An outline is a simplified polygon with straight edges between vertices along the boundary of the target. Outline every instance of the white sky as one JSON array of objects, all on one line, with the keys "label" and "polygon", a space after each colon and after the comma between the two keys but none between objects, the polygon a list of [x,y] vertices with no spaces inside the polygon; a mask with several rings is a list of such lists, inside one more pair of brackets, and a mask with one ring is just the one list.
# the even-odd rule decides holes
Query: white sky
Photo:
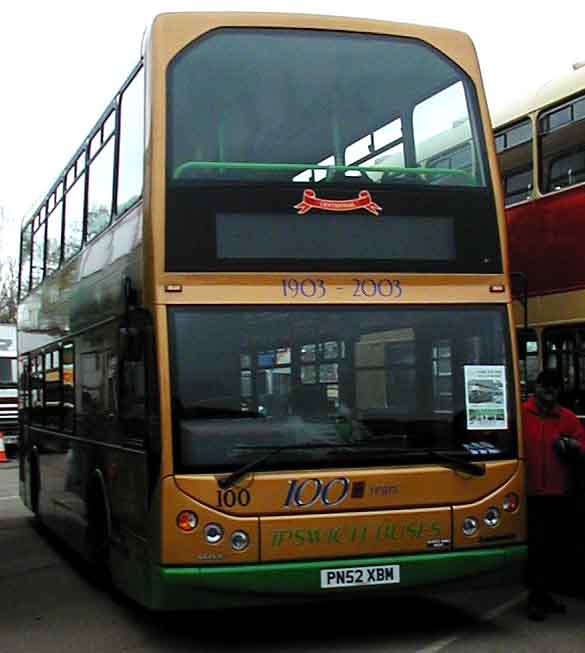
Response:
[{"label": "white sky", "polygon": [[342,15],[448,27],[467,32],[474,41],[480,61],[490,109],[493,113],[504,103],[532,91],[551,78],[570,70],[573,62],[585,60],[585,0],[538,2],[534,0],[371,0],[367,2],[340,0],[225,0],[180,2],[169,0],[32,0],[20,2],[5,1],[0,3],[0,210],[12,224],[11,230],[4,230],[0,250],[4,254],[16,255],[19,224],[46,191],[73,154],[138,59],[144,30],[155,14],[166,11],[193,10],[269,11]]}]

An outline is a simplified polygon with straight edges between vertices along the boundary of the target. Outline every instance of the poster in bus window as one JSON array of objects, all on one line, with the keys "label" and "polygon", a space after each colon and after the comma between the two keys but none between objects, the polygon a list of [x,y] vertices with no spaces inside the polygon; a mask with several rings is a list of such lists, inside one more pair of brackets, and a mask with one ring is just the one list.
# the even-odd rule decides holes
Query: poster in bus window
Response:
[{"label": "poster in bus window", "polygon": [[464,365],[467,429],[471,430],[500,429],[508,429],[507,393],[505,367],[501,365]]}]

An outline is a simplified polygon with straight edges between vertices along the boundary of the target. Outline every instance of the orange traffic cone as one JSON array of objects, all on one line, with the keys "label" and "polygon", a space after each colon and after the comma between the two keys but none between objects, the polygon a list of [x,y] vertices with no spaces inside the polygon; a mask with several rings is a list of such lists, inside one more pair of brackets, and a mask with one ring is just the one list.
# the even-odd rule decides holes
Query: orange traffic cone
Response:
[{"label": "orange traffic cone", "polygon": [[7,456],[6,455],[4,441],[2,432],[0,432],[0,463],[4,462],[8,462]]}]

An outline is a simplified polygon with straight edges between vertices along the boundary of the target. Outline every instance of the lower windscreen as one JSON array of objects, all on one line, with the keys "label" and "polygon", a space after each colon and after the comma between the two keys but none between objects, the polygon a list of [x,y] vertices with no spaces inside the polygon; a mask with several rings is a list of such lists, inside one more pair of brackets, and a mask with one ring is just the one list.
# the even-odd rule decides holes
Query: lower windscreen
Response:
[{"label": "lower windscreen", "polygon": [[504,307],[389,308],[385,307],[286,307],[280,308],[203,308],[177,307],[169,309],[173,422],[177,469],[187,471],[229,471],[262,457],[274,448],[283,447],[259,465],[259,469],[299,468],[420,463],[433,461],[433,450],[469,460],[502,459],[516,454],[516,435],[507,314]]},{"label": "lower windscreen", "polygon": [[[453,261],[455,256],[454,219],[446,217],[409,217],[389,215],[375,219],[370,215],[352,215],[350,220],[345,214],[312,214],[304,218],[294,215],[219,213],[216,218],[217,259],[264,259],[268,250],[272,259],[302,259],[306,260],[339,259],[356,259],[379,260],[390,259],[440,261]],[[303,220],[302,229],[298,221]]]}]

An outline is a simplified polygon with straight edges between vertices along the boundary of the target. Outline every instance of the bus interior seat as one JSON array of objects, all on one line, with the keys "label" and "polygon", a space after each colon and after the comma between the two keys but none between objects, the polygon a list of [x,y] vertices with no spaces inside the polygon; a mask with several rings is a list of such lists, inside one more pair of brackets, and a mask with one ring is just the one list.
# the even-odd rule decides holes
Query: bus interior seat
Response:
[{"label": "bus interior seat", "polygon": [[326,391],[326,386],[318,384],[311,384],[309,385],[302,385],[294,388],[291,399],[292,401],[293,414],[309,418],[326,417],[328,413],[328,401]]}]

